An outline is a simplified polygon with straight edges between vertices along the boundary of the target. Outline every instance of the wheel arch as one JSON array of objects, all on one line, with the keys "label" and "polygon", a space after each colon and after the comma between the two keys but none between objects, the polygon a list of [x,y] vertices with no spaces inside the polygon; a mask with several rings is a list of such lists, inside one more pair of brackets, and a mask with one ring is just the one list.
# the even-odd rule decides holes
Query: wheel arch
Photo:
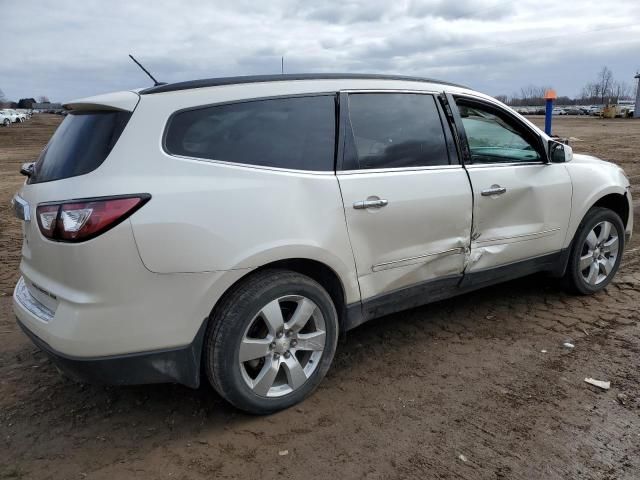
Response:
[{"label": "wheel arch", "polygon": [[573,248],[576,235],[578,234],[578,228],[586,216],[593,208],[598,207],[608,208],[619,215],[623,223],[624,228],[627,228],[631,219],[630,214],[629,200],[626,194],[616,190],[614,191],[603,192],[598,196],[589,200],[578,218],[571,220],[572,226],[570,230],[565,248],[566,255],[562,265],[557,271],[555,276],[563,276],[566,269],[569,254]]},{"label": "wheel arch", "polygon": [[230,285],[218,299],[213,306],[209,318],[212,318],[215,313],[217,308],[225,298],[242,285],[249,278],[259,272],[270,269],[290,270],[307,276],[319,283],[327,291],[335,305],[341,330],[346,326],[346,309],[349,302],[348,292],[342,279],[335,269],[323,262],[309,258],[286,258],[272,261],[246,271],[247,272]]},{"label": "wheel arch", "polygon": [[629,207],[629,203],[626,195],[618,193],[610,193],[603,196],[590,206],[587,212],[595,207],[602,207],[610,209],[619,215],[625,228],[626,228],[628,224],[630,211]]}]

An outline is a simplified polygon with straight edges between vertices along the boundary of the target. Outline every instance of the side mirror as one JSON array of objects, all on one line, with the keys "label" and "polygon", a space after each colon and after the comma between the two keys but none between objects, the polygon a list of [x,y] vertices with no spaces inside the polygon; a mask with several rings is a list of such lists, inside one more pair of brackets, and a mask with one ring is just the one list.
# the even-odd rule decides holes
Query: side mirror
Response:
[{"label": "side mirror", "polygon": [[573,153],[572,148],[568,145],[553,140],[549,140],[549,158],[552,163],[563,163],[571,161],[573,157]]}]

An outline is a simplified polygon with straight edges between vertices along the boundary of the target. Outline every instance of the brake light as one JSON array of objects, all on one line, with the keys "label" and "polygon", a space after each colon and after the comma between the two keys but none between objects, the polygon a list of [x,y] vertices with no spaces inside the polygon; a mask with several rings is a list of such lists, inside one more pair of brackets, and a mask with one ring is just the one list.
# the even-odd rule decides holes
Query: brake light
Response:
[{"label": "brake light", "polygon": [[139,195],[97,198],[78,200],[41,205],[37,207],[36,214],[39,227],[43,236],[53,240],[68,242],[78,242],[87,240],[98,236],[112,228],[127,218],[146,203],[150,198],[150,194],[137,194]]}]

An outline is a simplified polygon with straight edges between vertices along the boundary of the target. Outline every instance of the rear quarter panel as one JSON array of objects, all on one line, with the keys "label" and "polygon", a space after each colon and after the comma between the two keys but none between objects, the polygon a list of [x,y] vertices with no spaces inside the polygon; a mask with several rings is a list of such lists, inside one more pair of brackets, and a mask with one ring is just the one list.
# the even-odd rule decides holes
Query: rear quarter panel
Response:
[{"label": "rear quarter panel", "polygon": [[114,159],[109,165],[116,176],[125,171],[128,178],[144,177],[144,191],[152,195],[151,201],[131,218],[135,238],[143,263],[150,271],[163,274],[206,272],[256,268],[271,262],[291,258],[305,258],[320,261],[335,271],[342,280],[348,302],[359,301],[359,291],[338,181],[333,172],[306,172],[258,167],[207,160],[179,157],[167,154],[162,147],[162,138],[167,120],[178,109],[233,100],[233,91],[241,98],[267,96],[279,92],[256,89],[254,96],[243,89],[220,87],[209,93],[188,91],[183,94],[160,94],[143,96],[126,130],[136,132],[136,136],[123,134],[118,144],[129,155],[137,155],[136,161],[128,164],[125,158]]}]

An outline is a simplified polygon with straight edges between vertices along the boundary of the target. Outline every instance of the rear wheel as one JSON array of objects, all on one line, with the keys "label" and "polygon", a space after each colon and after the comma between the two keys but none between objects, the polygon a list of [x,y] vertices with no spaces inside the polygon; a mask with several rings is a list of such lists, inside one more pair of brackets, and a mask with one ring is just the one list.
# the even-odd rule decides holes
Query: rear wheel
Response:
[{"label": "rear wheel", "polygon": [[337,346],[338,330],[338,317],[330,296],[323,287],[309,277],[287,270],[265,270],[250,277],[227,296],[215,310],[206,335],[204,351],[204,366],[211,384],[221,395],[236,407],[251,413],[264,414],[284,409],[301,401],[313,391],[324,377],[332,361]]},{"label": "rear wheel", "polygon": [[613,278],[618,269],[621,259],[624,246],[624,226],[619,216],[611,210],[606,208],[596,207],[589,211],[579,226],[565,276],[565,283],[573,291],[582,294],[590,294],[598,292],[607,286]]},{"label": "rear wheel", "polygon": [[10,122],[11,123],[9,119],[7,118],[6,117],[3,121],[3,125],[6,127],[10,126]]}]

